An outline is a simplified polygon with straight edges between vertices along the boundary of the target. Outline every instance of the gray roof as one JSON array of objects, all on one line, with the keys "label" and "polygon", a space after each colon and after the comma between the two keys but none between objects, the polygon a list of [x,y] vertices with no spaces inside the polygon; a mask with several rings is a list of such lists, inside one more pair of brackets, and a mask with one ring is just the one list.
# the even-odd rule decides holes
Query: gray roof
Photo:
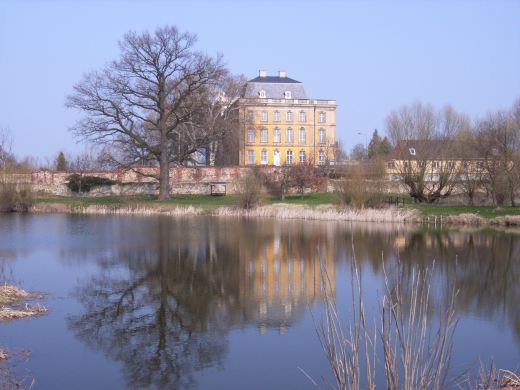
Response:
[{"label": "gray roof", "polygon": [[260,94],[259,93],[263,90],[266,94],[266,98],[277,99],[284,99],[286,91],[291,91],[291,99],[307,99],[307,97],[302,83],[287,77],[269,76],[258,77],[251,80],[246,83],[243,93],[243,98],[259,98]]}]

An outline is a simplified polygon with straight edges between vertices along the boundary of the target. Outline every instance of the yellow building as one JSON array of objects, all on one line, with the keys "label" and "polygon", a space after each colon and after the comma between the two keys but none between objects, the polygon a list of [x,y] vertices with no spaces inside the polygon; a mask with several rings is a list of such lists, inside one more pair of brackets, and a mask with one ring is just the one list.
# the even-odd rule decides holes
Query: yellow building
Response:
[{"label": "yellow building", "polygon": [[311,99],[307,97],[302,83],[287,77],[285,71],[279,71],[277,76],[268,76],[264,70],[260,70],[259,76],[247,82],[238,103],[239,107],[240,139],[239,158],[239,165],[290,165],[300,163],[327,164],[334,164],[336,140],[336,101]]}]

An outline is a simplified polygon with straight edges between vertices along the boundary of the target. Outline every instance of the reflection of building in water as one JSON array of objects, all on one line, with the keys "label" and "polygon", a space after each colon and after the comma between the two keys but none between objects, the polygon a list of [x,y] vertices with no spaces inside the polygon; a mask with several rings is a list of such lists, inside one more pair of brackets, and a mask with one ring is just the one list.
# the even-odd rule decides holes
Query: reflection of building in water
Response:
[{"label": "reflection of building in water", "polygon": [[265,333],[268,327],[278,327],[280,333],[284,333],[288,325],[303,315],[307,305],[323,298],[323,276],[322,269],[326,271],[326,276],[329,280],[331,293],[335,293],[335,260],[333,251],[334,245],[321,235],[300,237],[296,236],[281,236],[279,232],[275,232],[273,236],[269,236],[264,242],[253,244],[243,244],[240,251],[242,270],[242,274],[240,286],[240,298],[249,321],[258,323],[260,333]]}]

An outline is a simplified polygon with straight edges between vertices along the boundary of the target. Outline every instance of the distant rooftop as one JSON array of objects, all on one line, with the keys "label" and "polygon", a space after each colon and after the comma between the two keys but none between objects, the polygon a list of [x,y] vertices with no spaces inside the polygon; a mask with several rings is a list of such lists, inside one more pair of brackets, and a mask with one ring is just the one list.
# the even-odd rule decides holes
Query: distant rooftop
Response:
[{"label": "distant rooftop", "polygon": [[302,83],[286,76],[286,72],[282,70],[279,71],[277,76],[268,76],[265,70],[259,70],[259,76],[247,82],[242,95],[243,98],[257,98],[280,99],[307,99],[307,97]]},{"label": "distant rooftop", "polygon": [[295,80],[287,77],[273,76],[265,76],[263,77],[259,76],[247,82],[264,83],[302,83],[300,82]]}]

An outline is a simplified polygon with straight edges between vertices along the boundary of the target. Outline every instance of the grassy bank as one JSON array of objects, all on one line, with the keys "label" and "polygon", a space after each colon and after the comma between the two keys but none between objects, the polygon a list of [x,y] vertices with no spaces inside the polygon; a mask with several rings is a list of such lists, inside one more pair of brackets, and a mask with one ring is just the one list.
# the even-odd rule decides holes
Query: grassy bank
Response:
[{"label": "grassy bank", "polygon": [[[153,204],[179,206],[209,207],[214,206],[233,206],[238,205],[240,199],[235,195],[220,196],[200,195],[179,195],[173,196],[170,200],[160,201],[156,197],[148,196],[118,196],[96,197],[41,197],[35,199],[35,204],[63,204],[75,207],[86,207],[94,205],[102,206],[119,205],[130,205],[141,204],[148,205]],[[294,195],[286,196],[283,201],[276,197],[270,196],[264,196],[261,201],[262,204],[267,205],[278,203],[299,204],[312,206],[328,204],[337,204],[338,202],[336,195],[332,193],[312,193],[303,195]]]},{"label": "grassy bank", "polygon": [[434,205],[428,204],[408,204],[380,209],[357,209],[341,206],[335,193],[312,193],[303,195],[288,195],[284,200],[266,195],[262,197],[260,206],[252,210],[243,210],[238,207],[239,197],[235,195],[222,196],[194,195],[175,196],[164,202],[150,196],[118,197],[60,197],[36,198],[31,211],[36,212],[52,212],[100,214],[132,214],[153,215],[157,214],[174,216],[187,215],[239,216],[290,219],[313,219],[349,221],[398,222],[418,222],[480,226],[520,226],[520,207],[509,207],[497,208],[490,206]]}]

